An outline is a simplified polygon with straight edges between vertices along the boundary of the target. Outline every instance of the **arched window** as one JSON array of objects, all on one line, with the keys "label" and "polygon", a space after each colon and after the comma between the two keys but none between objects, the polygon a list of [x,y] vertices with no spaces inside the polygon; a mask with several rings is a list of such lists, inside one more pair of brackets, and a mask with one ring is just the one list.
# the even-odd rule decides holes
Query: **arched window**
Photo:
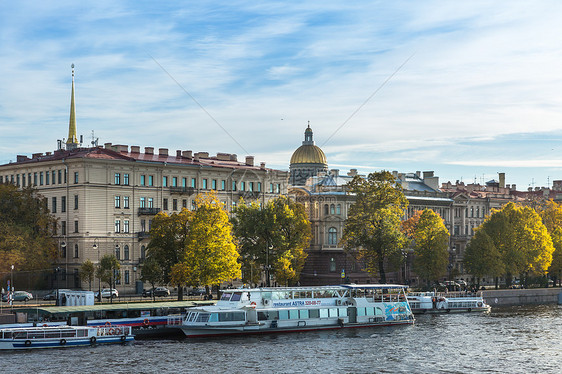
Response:
[{"label": "arched window", "polygon": [[329,214],[329,208],[328,204],[325,204],[324,207],[324,214],[327,215]]},{"label": "arched window", "polygon": [[116,245],[115,248],[115,258],[116,256],[117,260],[120,260],[121,259],[120,254],[120,249],[119,245]]},{"label": "arched window", "polygon": [[143,246],[141,246],[141,260],[144,260],[146,257],[146,248],[143,244]]},{"label": "arched window", "polygon": [[335,213],[335,206],[336,205],[332,204],[330,206],[330,214],[334,215]]},{"label": "arched window", "polygon": [[336,213],[337,215],[341,215],[341,204],[337,204],[336,209]]},{"label": "arched window", "polygon": [[335,227],[331,227],[328,231],[328,244],[331,245],[336,245],[337,243],[337,230]]},{"label": "arched window", "polygon": [[129,260],[129,247],[130,246],[126,245],[124,247],[124,260]]}]

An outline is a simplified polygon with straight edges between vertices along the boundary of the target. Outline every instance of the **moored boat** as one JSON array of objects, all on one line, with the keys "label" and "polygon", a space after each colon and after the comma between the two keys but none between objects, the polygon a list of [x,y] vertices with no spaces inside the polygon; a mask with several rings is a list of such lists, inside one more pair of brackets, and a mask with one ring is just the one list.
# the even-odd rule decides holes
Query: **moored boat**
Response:
[{"label": "moored boat", "polygon": [[99,344],[109,344],[122,343],[131,341],[135,338],[131,333],[131,328],[127,326],[114,327],[110,326],[91,327],[85,326],[42,326],[38,327],[12,328],[0,329],[0,350],[9,350],[43,348],[69,347]]},{"label": "moored boat", "polygon": [[407,298],[414,314],[430,313],[475,312],[490,312],[491,306],[486,303],[481,294],[477,293],[461,292],[442,293],[434,292],[421,292],[417,293],[408,293]]},{"label": "moored boat", "polygon": [[215,306],[202,306],[189,309],[180,327],[187,337],[202,337],[306,331],[412,324],[414,319],[405,294],[406,286],[398,285],[353,285],[305,287],[267,288],[224,290],[220,299]]}]

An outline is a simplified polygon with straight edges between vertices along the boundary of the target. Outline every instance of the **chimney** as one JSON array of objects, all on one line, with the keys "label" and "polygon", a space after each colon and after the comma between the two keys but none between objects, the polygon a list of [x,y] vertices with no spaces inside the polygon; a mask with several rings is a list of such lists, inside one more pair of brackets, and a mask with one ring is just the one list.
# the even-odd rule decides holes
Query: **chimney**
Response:
[{"label": "chimney", "polygon": [[416,171],[416,173],[415,173],[418,178],[421,178],[421,171]]},{"label": "chimney", "polygon": [[512,184],[511,187],[512,190],[515,191],[517,190],[516,185],[517,184]]},{"label": "chimney", "polygon": [[131,153],[140,153],[140,146],[131,146]]},{"label": "chimney", "polygon": [[168,149],[166,148],[159,148],[159,156],[168,156]]},{"label": "chimney", "polygon": [[434,176],[434,171],[424,171],[423,174],[423,179],[429,178]]},{"label": "chimney", "polygon": [[182,156],[182,151],[180,150],[176,150],[176,156],[177,158],[181,158]]},{"label": "chimney", "polygon": [[194,161],[198,162],[200,158],[199,156],[199,152],[196,152],[194,155]]},{"label": "chimney", "polygon": [[28,160],[28,157],[24,155],[17,155],[17,162],[22,162]]},{"label": "chimney", "polygon": [[104,143],[105,150],[106,149],[111,149],[112,147],[112,143]]},{"label": "chimney", "polygon": [[263,169],[265,169],[266,163],[265,162],[261,162],[260,164],[260,168]]},{"label": "chimney", "polygon": [[339,175],[339,169],[331,169],[330,172],[331,175],[335,177],[338,177]]},{"label": "chimney", "polygon": [[555,191],[562,191],[562,180],[554,180],[552,189]]},{"label": "chimney", "polygon": [[42,153],[35,153],[33,154],[32,155],[32,159],[37,159],[41,157],[42,155]]},{"label": "chimney", "polygon": [[128,151],[128,145],[116,145],[111,148],[117,152],[123,152],[127,153]]},{"label": "chimney", "polygon": [[[350,170],[347,174],[348,176],[353,177],[357,175],[357,169],[350,169]],[[394,173],[398,173],[395,171],[393,173],[394,176]]]},{"label": "chimney", "polygon": [[254,156],[246,156],[246,159],[245,164],[248,166],[254,166]]},{"label": "chimney", "polygon": [[145,154],[153,155],[152,154],[154,153],[154,148],[152,147],[145,147]]},{"label": "chimney", "polygon": [[231,154],[230,157],[230,161],[237,161],[237,155],[235,154]]},{"label": "chimney", "polygon": [[192,159],[193,155],[192,157],[192,151],[183,151],[182,154],[183,157],[186,158]]},{"label": "chimney", "polygon": [[501,188],[505,188],[505,173],[498,173],[499,175],[499,187]]}]

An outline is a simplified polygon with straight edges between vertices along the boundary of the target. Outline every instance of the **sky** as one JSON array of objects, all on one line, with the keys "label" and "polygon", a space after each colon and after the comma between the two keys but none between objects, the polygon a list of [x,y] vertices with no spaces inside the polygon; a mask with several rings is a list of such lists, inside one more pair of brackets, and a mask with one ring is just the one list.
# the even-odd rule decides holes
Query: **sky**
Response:
[{"label": "sky", "polygon": [[562,180],[562,15],[562,1],[282,1],[45,1],[0,1],[0,165],[16,160],[16,156],[55,150],[58,139],[68,137],[71,78],[71,64],[75,64],[77,130],[88,146],[94,136],[101,143],[125,144],[177,150],[234,153],[242,160],[247,154],[275,169],[288,170],[291,155],[301,144],[309,120],[316,144],[324,150],[330,168],[345,174],[353,167],[363,174],[381,170],[409,172],[434,170],[441,182],[483,183],[506,173],[506,184],[516,184],[518,190],[551,185],[553,180]]}]

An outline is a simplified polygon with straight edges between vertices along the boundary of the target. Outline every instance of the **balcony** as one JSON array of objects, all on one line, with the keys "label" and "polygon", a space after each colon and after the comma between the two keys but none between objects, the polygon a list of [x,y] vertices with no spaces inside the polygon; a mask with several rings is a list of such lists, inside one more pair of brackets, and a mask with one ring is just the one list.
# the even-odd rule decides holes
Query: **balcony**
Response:
[{"label": "balcony", "polygon": [[160,212],[160,208],[138,208],[138,214],[139,216],[144,215],[155,215],[159,213]]},{"label": "balcony", "polygon": [[150,236],[149,232],[143,231],[137,233],[138,237],[138,241],[141,241],[150,237]]},{"label": "balcony", "polygon": [[182,195],[185,194],[189,196],[190,196],[195,193],[196,189],[192,187],[169,187],[169,189],[170,193],[174,194],[178,194]]}]

